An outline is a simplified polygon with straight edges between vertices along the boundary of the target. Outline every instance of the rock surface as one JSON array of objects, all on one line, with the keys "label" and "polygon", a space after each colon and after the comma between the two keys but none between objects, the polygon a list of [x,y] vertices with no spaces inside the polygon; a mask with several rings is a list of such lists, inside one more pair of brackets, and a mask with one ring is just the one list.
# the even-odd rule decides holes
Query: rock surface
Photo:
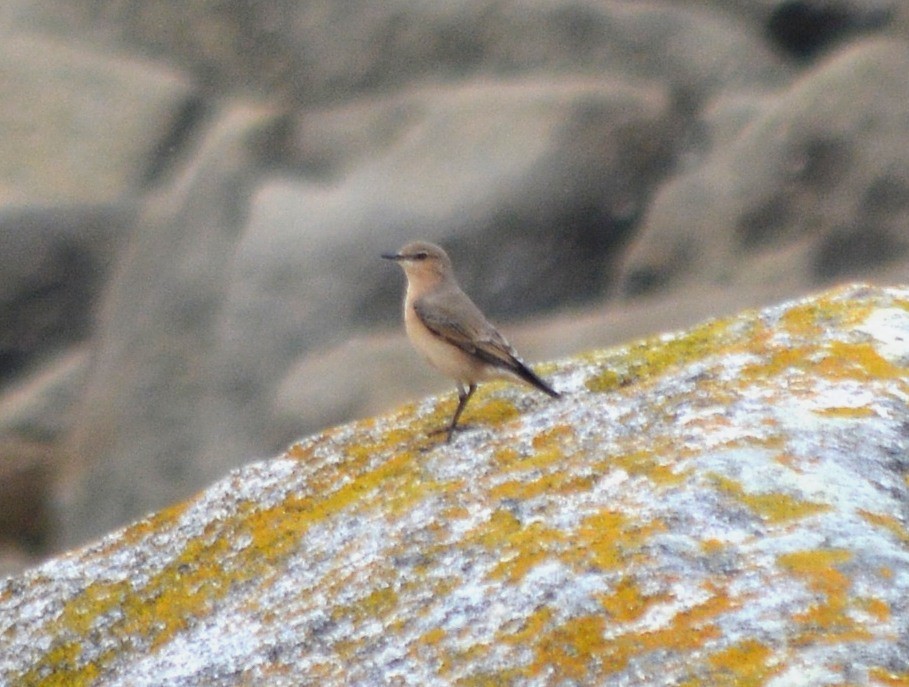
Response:
[{"label": "rock surface", "polygon": [[[400,275],[373,255],[422,236],[448,247],[468,290],[499,325],[525,334],[533,317],[531,361],[615,343],[626,337],[804,293],[843,278],[903,282],[909,272],[907,239],[909,4],[898,0],[637,0],[489,1],[268,0],[222,3],[200,0],[6,0],[0,8],[0,292],[0,409],[17,408],[19,390],[42,384],[59,358],[88,351],[87,371],[36,426],[58,428],[38,444],[0,417],[1,462],[22,467],[43,454],[52,483],[30,485],[48,518],[39,539],[69,547],[196,490],[253,455],[272,455],[294,436],[430,389],[411,371],[418,365],[399,337],[375,344],[392,370],[360,365],[358,381],[333,371],[399,322]],[[30,546],[35,530],[6,531],[0,514],[0,540]]]},{"label": "rock surface", "polygon": [[452,396],[427,399],[390,415],[343,426],[298,442],[282,457],[245,466],[192,499],[0,584],[0,682],[13,685],[448,685],[460,684],[761,685],[897,685],[909,682],[909,512],[909,289],[855,286],[544,366],[540,370],[565,396],[555,402],[511,386],[486,384],[464,416],[467,426],[449,446],[426,434],[443,423],[454,405]]},{"label": "rock surface", "polygon": [[[140,215],[102,305],[95,352],[74,416],[74,427],[66,439],[73,457],[67,468],[76,477],[61,485],[57,506],[74,517],[61,519],[59,534],[63,541],[83,541],[117,526],[128,511],[150,511],[171,500],[175,492],[187,497],[196,486],[217,477],[255,450],[240,431],[239,421],[221,412],[226,384],[217,355],[220,307],[227,289],[227,265],[243,222],[256,159],[280,127],[279,119],[268,109],[234,102],[213,115],[214,120],[188,168],[150,199]],[[215,418],[205,427],[196,422],[200,418]]]},{"label": "rock surface", "polygon": [[909,234],[904,230],[909,217],[909,154],[899,142],[909,136],[905,104],[909,98],[909,46],[900,41],[869,41],[841,51],[816,67],[778,96],[759,105],[743,127],[701,165],[662,187],[626,254],[621,287],[631,293],[664,288],[683,280],[709,281],[730,286],[770,280],[789,281],[794,292],[823,281],[860,273],[864,267],[902,260],[909,252]]},{"label": "rock surface", "polygon": [[125,194],[138,191],[150,170],[149,165],[190,104],[192,92],[189,82],[169,69],[129,58],[77,48],[62,40],[25,34],[3,35],[0,53],[0,125],[6,134],[0,161],[0,204],[61,203],[100,203],[118,200]]}]

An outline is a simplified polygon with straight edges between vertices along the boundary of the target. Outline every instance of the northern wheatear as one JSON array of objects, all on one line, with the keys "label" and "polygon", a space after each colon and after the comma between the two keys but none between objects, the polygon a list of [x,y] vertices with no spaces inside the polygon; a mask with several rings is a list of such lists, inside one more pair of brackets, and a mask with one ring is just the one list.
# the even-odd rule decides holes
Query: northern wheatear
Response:
[{"label": "northern wheatear", "polygon": [[553,397],[561,396],[542,380],[519,359],[515,351],[458,285],[450,259],[442,248],[432,243],[418,241],[407,244],[395,254],[382,254],[383,258],[399,262],[407,278],[407,287],[404,302],[405,329],[412,344],[432,366],[457,382],[459,402],[447,431],[446,441],[450,442],[461,414],[480,381],[495,378],[502,378],[524,382]]}]

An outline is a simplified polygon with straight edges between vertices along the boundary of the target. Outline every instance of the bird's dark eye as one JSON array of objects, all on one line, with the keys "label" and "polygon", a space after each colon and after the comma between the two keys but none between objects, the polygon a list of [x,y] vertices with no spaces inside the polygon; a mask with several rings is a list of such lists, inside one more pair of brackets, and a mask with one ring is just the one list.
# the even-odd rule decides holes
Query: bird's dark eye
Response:
[{"label": "bird's dark eye", "polygon": [[419,260],[424,260],[428,258],[428,254],[426,252],[422,251],[415,254],[414,255],[414,259]]}]

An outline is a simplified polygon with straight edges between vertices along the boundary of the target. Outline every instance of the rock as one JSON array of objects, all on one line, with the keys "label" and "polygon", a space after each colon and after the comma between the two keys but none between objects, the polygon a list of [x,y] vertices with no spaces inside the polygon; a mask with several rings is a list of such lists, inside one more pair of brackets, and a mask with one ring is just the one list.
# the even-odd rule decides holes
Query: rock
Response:
[{"label": "rock", "polygon": [[[251,206],[251,218],[231,261],[229,286],[220,317],[220,344],[216,350],[226,381],[222,397],[235,404],[234,424],[246,426],[249,437],[278,451],[288,431],[272,427],[310,427],[320,416],[340,420],[340,407],[307,407],[306,417],[295,421],[293,411],[273,419],[275,391],[301,355],[355,338],[367,327],[400,320],[401,274],[378,257],[417,236],[439,241],[451,249],[461,280],[492,316],[517,315],[593,298],[603,289],[603,266],[646,194],[646,179],[665,154],[671,105],[663,91],[595,79],[475,81],[459,86],[422,88],[378,102],[372,111],[339,107],[338,118],[349,126],[338,138],[353,130],[352,122],[381,120],[390,111],[406,113],[373,156],[339,162],[337,179],[325,184],[286,179],[272,179],[259,189]],[[307,373],[304,387],[286,385],[277,394],[298,394],[310,398],[342,383]],[[305,140],[318,140],[333,118],[323,112],[296,132]]]},{"label": "rock", "polygon": [[788,0],[777,3],[767,20],[767,32],[777,45],[797,58],[810,58],[831,45],[850,37],[885,27],[896,17],[898,3],[893,0]]},{"label": "rock", "polygon": [[730,144],[716,149],[703,163],[683,171],[660,188],[624,258],[621,281],[624,294],[655,292],[693,279],[731,286],[771,280],[786,281],[790,295],[836,279],[865,274],[909,258],[909,238],[904,229],[909,218],[909,156],[903,142],[909,134],[904,105],[909,97],[909,50],[903,42],[871,39],[842,50],[771,99]]},{"label": "rock", "polygon": [[[257,344],[271,348],[253,356],[264,365],[283,361],[290,353],[334,342],[352,326],[372,325],[398,310],[400,275],[377,262],[379,254],[420,235],[450,247],[464,284],[480,301],[490,301],[492,314],[533,312],[561,303],[588,300],[600,291],[603,264],[642,202],[650,172],[664,157],[669,134],[670,104],[664,92],[611,81],[563,79],[500,82],[481,80],[456,87],[419,89],[378,105],[376,110],[408,113],[378,153],[351,165],[340,178],[327,185],[279,179],[262,186],[254,202],[249,226],[234,262],[235,288],[227,313],[236,332],[270,332],[270,338]],[[318,141],[324,124],[312,121],[305,137]],[[345,113],[352,122],[376,116]],[[253,376],[265,380],[275,373],[260,369]]]},{"label": "rock", "polygon": [[[298,436],[349,420],[372,416],[403,403],[415,400],[428,393],[454,392],[454,385],[423,362],[406,339],[401,325],[394,333],[383,331],[355,336],[337,345],[302,353],[278,384],[266,415],[272,419],[265,437],[269,445],[286,446]],[[595,305],[520,322],[503,324],[500,328],[528,362],[561,357],[664,331],[683,327],[712,316],[735,313],[743,308],[762,306],[779,300],[785,292],[777,283],[752,284],[746,291],[692,287],[659,299],[642,298],[614,307]]]},{"label": "rock", "polygon": [[[216,113],[207,133],[188,156],[189,162],[170,184],[148,199],[108,288],[100,313],[92,364],[70,442],[73,459],[72,471],[79,479],[60,485],[58,519],[62,542],[82,541],[139,514],[162,506],[179,494],[185,496],[253,451],[246,436],[232,434],[234,417],[222,410],[223,370],[213,348],[219,340],[219,312],[227,291],[227,267],[246,218],[249,194],[281,128],[280,119],[268,108],[231,102]],[[211,444],[216,433],[220,443]]]},{"label": "rock", "polygon": [[900,634],[909,617],[907,538],[909,289],[855,286],[545,366],[542,372],[567,394],[560,400],[543,399],[515,386],[485,384],[464,416],[467,426],[450,445],[425,435],[452,411],[453,399],[428,399],[396,413],[331,430],[301,441],[282,457],[241,467],[198,496],[0,584],[0,681],[17,684],[182,685],[565,684],[677,685],[682,684],[895,684],[909,680],[909,666]]},{"label": "rock", "polygon": [[130,210],[125,203],[114,206],[73,206],[12,208],[0,209],[0,311],[0,382],[7,382],[75,343],[86,339],[90,334],[100,295],[132,220]]},{"label": "rock", "polygon": [[74,348],[45,363],[41,369],[18,384],[7,387],[0,398],[0,439],[13,435],[21,439],[53,442],[63,440],[71,429],[70,418],[74,407],[80,396],[89,368],[89,350],[84,346]]},{"label": "rock", "polygon": [[[88,366],[88,351],[77,347],[44,364],[37,372],[16,384],[5,388],[0,396],[0,517],[0,549],[5,545],[24,554],[36,555],[47,552],[56,539],[52,514],[53,484],[62,477],[67,461],[67,439],[71,430],[74,405],[82,389]],[[0,567],[14,567],[18,558],[11,554],[8,563],[0,562]]]},{"label": "rock", "polygon": [[154,167],[162,145],[166,145],[186,113],[192,111],[192,88],[185,78],[171,70],[132,58],[104,54],[47,37],[9,32],[0,43],[0,129],[7,132],[0,157],[0,205],[53,204],[108,204],[138,190]]},{"label": "rock", "polygon": [[341,4],[328,0],[301,3],[283,0],[218,7],[204,0],[160,4],[87,0],[43,0],[30,22],[56,32],[79,31],[102,43],[162,57],[180,64],[218,90],[252,89],[281,95],[306,104],[344,101],[365,93],[377,93],[431,80],[453,81],[466,75],[565,74],[612,74],[659,80],[661,84],[705,98],[717,89],[750,87],[779,79],[782,63],[762,40],[760,22],[743,22],[726,11],[711,12],[696,4],[570,0],[556,3],[522,2],[498,4],[487,0],[435,3],[395,0],[378,5],[362,0]]}]

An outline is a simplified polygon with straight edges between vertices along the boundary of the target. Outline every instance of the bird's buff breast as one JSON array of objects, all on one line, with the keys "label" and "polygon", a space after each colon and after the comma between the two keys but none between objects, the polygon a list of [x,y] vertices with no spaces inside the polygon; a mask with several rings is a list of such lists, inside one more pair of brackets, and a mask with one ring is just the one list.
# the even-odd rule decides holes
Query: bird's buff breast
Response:
[{"label": "bird's buff breast", "polygon": [[434,334],[420,321],[409,301],[405,303],[405,329],[412,344],[419,351],[429,364],[450,378],[468,384],[487,378],[486,369],[487,365],[473,358],[457,347],[444,341]]}]

